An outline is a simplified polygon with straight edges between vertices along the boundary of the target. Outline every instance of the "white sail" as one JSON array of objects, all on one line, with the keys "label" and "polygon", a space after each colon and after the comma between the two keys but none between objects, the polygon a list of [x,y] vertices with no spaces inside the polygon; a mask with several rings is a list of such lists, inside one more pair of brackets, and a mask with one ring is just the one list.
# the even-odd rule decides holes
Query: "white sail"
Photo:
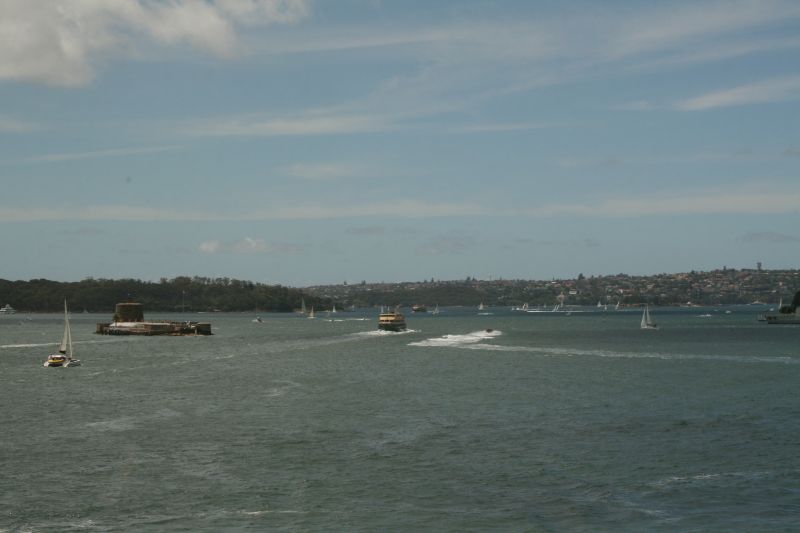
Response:
[{"label": "white sail", "polygon": [[71,335],[68,316],[67,303],[65,299],[64,306],[64,330],[59,348],[59,353],[66,354],[70,359],[72,356]]},{"label": "white sail", "polygon": [[301,298],[301,312],[302,314],[306,314],[307,312],[306,306],[304,298]]},{"label": "white sail", "polygon": [[312,306],[309,315],[308,313],[308,318],[312,319],[315,318],[314,307]]},{"label": "white sail", "polygon": [[653,322],[650,316],[649,310],[649,306],[645,306],[645,308],[642,316],[641,325],[641,329],[657,329],[655,322]]}]

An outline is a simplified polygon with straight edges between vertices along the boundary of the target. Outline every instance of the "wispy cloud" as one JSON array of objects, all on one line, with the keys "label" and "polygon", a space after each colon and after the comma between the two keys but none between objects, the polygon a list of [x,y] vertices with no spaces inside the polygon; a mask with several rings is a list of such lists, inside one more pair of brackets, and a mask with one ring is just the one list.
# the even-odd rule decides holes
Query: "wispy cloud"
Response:
[{"label": "wispy cloud", "polygon": [[[716,49],[720,48],[719,38],[746,30],[800,17],[800,6],[795,2],[784,0],[735,0],[731,1],[715,1],[664,5],[656,3],[654,8],[619,16],[616,20],[606,20],[599,24],[601,32],[608,32],[608,45],[599,47],[601,51],[617,56],[627,56],[684,49],[692,55],[710,48]],[[729,44],[736,45],[735,40]]]},{"label": "wispy cloud", "polygon": [[232,242],[216,240],[210,240],[202,242],[198,247],[198,251],[210,254],[222,253],[233,254],[249,254],[260,253],[283,254],[292,254],[300,251],[300,247],[291,244],[281,243],[269,243],[263,239],[257,238],[246,237]]},{"label": "wispy cloud", "polygon": [[170,146],[133,147],[125,148],[118,148],[102,150],[82,152],[60,153],[46,154],[27,158],[23,161],[30,162],[54,162],[91,159],[119,157],[157,153],[175,150],[182,148],[181,146],[174,145]]},{"label": "wispy cloud", "polygon": [[279,170],[292,177],[310,180],[334,180],[348,178],[356,178],[365,177],[366,173],[364,169],[352,164],[344,163],[297,163]]},{"label": "wispy cloud", "polygon": [[555,247],[578,248],[596,248],[601,246],[600,242],[594,238],[574,239],[548,240],[524,238],[514,239],[513,244],[526,247],[539,247],[544,246]]},{"label": "wispy cloud", "polygon": [[740,86],[734,88],[710,93],[679,102],[674,105],[676,109],[687,111],[695,111],[715,108],[774,102],[800,98],[800,76],[791,76],[771,79]]},{"label": "wispy cloud", "polygon": [[800,213],[800,191],[789,191],[766,193],[740,190],[732,191],[687,192],[683,194],[663,194],[602,200],[593,203],[555,204],[545,205],[521,212],[534,217],[571,216],[612,218],[654,216],[733,214],[748,215],[757,214]]},{"label": "wispy cloud", "polygon": [[460,255],[475,245],[474,238],[462,235],[452,234],[439,236],[429,241],[418,246],[415,251],[416,255],[427,256],[454,255]]},{"label": "wispy cloud", "polygon": [[285,117],[266,117],[260,114],[193,121],[182,128],[182,132],[187,135],[220,137],[239,136],[292,136],[349,134],[385,131],[396,128],[394,117],[377,114],[359,114],[313,111]]},{"label": "wispy cloud", "polygon": [[20,207],[0,206],[0,221],[56,221],[60,220],[101,221],[161,222],[172,221],[196,221],[201,222],[279,220],[323,220],[382,216],[400,218],[445,217],[487,214],[491,214],[491,210],[472,204],[437,203],[418,200],[398,200],[393,202],[366,204],[340,205],[333,206],[316,204],[287,206],[272,206],[259,211],[228,213],[203,210],[190,211],[167,208],[121,205],[54,207]]},{"label": "wispy cloud", "polygon": [[0,115],[0,133],[25,133],[37,131],[43,129],[42,125],[26,121],[13,118],[8,116]]},{"label": "wispy cloud", "polygon": [[485,133],[508,132],[512,132],[544,128],[548,127],[549,124],[537,122],[511,122],[509,123],[494,123],[467,125],[452,128],[448,130],[454,133]]},{"label": "wispy cloud", "polygon": [[776,232],[766,231],[768,232],[759,232],[749,233],[740,237],[738,240],[747,243],[771,243],[780,244],[800,242],[800,238]]},{"label": "wispy cloud", "polygon": [[152,2],[145,0],[129,0],[122,2],[71,1],[57,2],[33,2],[26,0],[4,0],[0,5],[0,79],[36,82],[59,86],[81,86],[92,80],[97,62],[115,55],[130,54],[132,50],[142,51],[144,42],[157,48],[185,45],[208,52],[220,57],[233,57],[243,47],[237,30],[252,25],[293,22],[309,15],[310,9],[307,0],[217,0],[213,2]]},{"label": "wispy cloud", "polygon": [[647,100],[637,100],[618,105],[613,107],[612,110],[623,111],[650,111],[658,108],[654,103]]},{"label": "wispy cloud", "polygon": [[524,208],[515,208],[509,205],[496,206],[473,203],[441,203],[410,199],[381,203],[365,203],[330,206],[326,204],[280,205],[266,207],[261,210],[245,212],[216,212],[208,210],[186,211],[169,208],[122,205],[52,207],[22,207],[0,206],[0,221],[7,222],[72,220],[77,221],[123,221],[146,222],[185,221],[209,222],[226,221],[306,220],[327,220],[355,218],[419,218],[505,216],[544,218],[562,217],[607,218],[630,218],[656,216],[735,214],[740,215],[800,213],[800,191],[793,187],[771,186],[776,192],[764,193],[764,186],[742,187],[706,191],[688,190],[677,193],[664,192],[648,195],[587,199],[583,202],[542,204]]},{"label": "wispy cloud", "polygon": [[380,237],[384,236],[387,232],[387,228],[383,226],[364,226],[360,227],[351,227],[346,229],[346,233],[350,235],[363,236],[376,236]]}]

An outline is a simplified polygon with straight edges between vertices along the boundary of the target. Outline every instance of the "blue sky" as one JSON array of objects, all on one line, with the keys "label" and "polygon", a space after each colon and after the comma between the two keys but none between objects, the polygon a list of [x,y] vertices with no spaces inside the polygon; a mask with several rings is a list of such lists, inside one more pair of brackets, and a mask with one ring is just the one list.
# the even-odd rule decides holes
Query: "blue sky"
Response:
[{"label": "blue sky", "polygon": [[800,251],[800,3],[792,0],[638,2],[303,0],[232,0],[202,1],[0,0],[0,277],[8,279],[158,278],[185,275],[229,277],[296,286],[333,282],[474,278],[546,278],[620,273],[643,274],[733,267],[798,268]]}]

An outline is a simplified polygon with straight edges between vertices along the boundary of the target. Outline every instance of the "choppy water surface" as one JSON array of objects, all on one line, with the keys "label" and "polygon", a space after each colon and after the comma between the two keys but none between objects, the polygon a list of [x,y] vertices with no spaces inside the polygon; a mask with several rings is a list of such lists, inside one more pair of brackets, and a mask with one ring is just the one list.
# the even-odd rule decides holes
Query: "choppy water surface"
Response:
[{"label": "choppy water surface", "polygon": [[416,530],[449,531],[480,530],[572,531],[789,530],[797,527],[800,510],[800,327],[765,325],[756,321],[757,310],[736,307],[731,314],[709,310],[655,311],[661,330],[641,331],[638,312],[576,313],[571,316],[540,316],[494,309],[480,316],[475,310],[449,309],[437,316],[408,314],[410,332],[396,334],[375,332],[377,312],[339,313],[331,320],[267,314],[259,325],[247,314],[203,315],[213,323],[214,337],[103,337],[92,334],[99,315],[73,315],[73,337],[82,368],[53,369],[40,366],[62,335],[59,315],[0,317],[0,531],[103,531]]}]

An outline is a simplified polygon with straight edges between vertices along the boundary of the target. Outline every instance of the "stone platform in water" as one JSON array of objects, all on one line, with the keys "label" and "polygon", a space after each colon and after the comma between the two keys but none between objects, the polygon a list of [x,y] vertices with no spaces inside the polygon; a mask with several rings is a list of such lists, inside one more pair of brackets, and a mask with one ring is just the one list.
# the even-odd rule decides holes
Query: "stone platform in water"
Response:
[{"label": "stone platform in water", "polygon": [[188,335],[212,335],[211,324],[191,321],[144,321],[142,304],[133,302],[117,303],[112,322],[100,323],[96,324],[96,333],[108,335],[171,335],[175,336]]}]

